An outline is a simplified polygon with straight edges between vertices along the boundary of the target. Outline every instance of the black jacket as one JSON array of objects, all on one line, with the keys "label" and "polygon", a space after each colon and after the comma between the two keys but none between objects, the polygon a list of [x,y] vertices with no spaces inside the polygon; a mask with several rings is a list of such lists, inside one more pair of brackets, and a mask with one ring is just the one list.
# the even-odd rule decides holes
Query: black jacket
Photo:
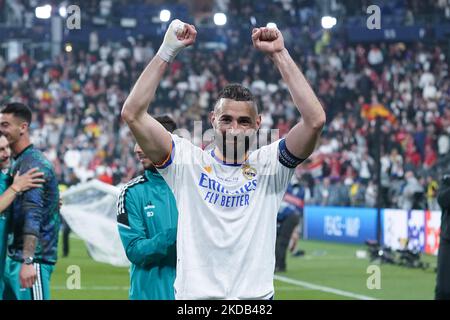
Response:
[{"label": "black jacket", "polygon": [[441,232],[441,236],[442,238],[450,241],[450,185],[443,185],[440,190],[439,193],[438,198],[438,202],[442,210]]}]

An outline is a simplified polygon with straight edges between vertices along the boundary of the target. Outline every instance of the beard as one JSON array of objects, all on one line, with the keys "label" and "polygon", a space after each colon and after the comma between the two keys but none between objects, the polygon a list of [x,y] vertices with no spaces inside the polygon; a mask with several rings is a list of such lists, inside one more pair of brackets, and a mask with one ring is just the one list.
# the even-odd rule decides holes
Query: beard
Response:
[{"label": "beard", "polygon": [[249,150],[253,143],[255,139],[255,135],[253,132],[250,134],[232,135],[221,132],[215,131],[215,144],[218,148],[222,154],[224,158],[235,163],[245,158],[245,156]]}]

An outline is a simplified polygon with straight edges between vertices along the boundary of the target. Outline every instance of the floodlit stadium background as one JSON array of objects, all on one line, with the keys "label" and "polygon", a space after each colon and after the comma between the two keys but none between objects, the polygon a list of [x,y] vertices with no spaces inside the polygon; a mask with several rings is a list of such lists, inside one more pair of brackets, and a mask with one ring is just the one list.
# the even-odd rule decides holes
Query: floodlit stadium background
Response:
[{"label": "floodlit stadium background", "polygon": [[[250,35],[252,27],[274,23],[282,31],[286,46],[312,85],[327,112],[327,124],[316,152],[296,170],[306,189],[304,220],[299,247],[307,252],[303,257],[288,256],[288,271],[276,275],[276,299],[432,299],[434,294],[436,256],[439,236],[440,209],[436,202],[436,193],[442,174],[450,169],[450,81],[448,70],[450,51],[450,3],[436,0],[346,1],[342,0],[218,1],[76,1],[0,0],[0,101],[23,101],[34,109],[32,139],[54,164],[63,190],[76,186],[65,198],[64,214],[73,230],[69,257],[60,257],[52,283],[52,299],[127,299],[128,271],[122,262],[123,254],[107,239],[115,238],[114,188],[99,184],[85,184],[93,178],[114,186],[125,183],[138,173],[139,165],[132,152],[134,139],[120,118],[121,107],[137,77],[157,50],[169,22],[175,18],[197,25],[197,44],[179,55],[162,81],[152,108],[152,114],[171,114],[179,126],[193,131],[194,121],[201,121],[203,130],[209,129],[208,112],[219,90],[228,82],[241,82],[257,95],[263,119],[263,128],[277,128],[282,137],[297,120],[299,115],[280,76],[268,58],[252,49]],[[386,264],[381,265],[381,289],[370,289],[371,264],[363,241],[377,238],[393,249],[407,248],[421,251],[430,267],[424,270]],[[413,198],[405,197],[405,187],[417,190]],[[81,273],[80,289],[70,276]],[[377,166],[382,174],[377,180]]]}]

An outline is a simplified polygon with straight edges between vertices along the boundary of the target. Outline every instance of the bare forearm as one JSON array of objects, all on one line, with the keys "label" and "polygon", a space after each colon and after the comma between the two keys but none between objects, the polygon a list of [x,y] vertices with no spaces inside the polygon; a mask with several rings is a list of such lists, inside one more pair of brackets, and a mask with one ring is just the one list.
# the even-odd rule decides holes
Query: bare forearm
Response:
[{"label": "bare forearm", "polygon": [[29,257],[34,257],[37,241],[37,237],[33,235],[27,235],[24,235],[23,258]]},{"label": "bare forearm", "polygon": [[280,72],[283,79],[287,85],[293,100],[302,117],[301,121],[294,126],[288,133],[285,138],[285,146],[287,151],[298,159],[292,159],[291,168],[294,163],[299,163],[310,155],[313,151],[316,145],[325,122],[325,113],[318,99],[302,73],[293,60],[284,45],[284,40],[280,31],[276,28],[261,27],[252,29],[252,40],[254,47],[263,52],[268,54]]},{"label": "bare forearm", "polygon": [[286,136],[286,147],[293,155],[300,159],[305,159],[310,156],[317,144],[323,127],[325,123],[325,113],[317,97],[302,73],[297,66],[285,48],[278,52],[274,53],[271,57],[281,74],[288,87],[293,100],[302,117],[301,121],[292,128]]},{"label": "bare forearm", "polygon": [[301,114],[305,124],[314,128],[319,127],[323,124],[325,117],[324,111],[317,97],[304,76],[295,63],[286,48],[281,51],[273,54],[271,57],[280,72],[283,79],[286,83],[289,89],[290,93],[297,108]]},{"label": "bare forearm", "polygon": [[156,55],[147,66],[137,81],[129,96],[126,100],[122,111],[122,115],[127,122],[132,121],[141,115],[147,112],[147,109],[150,103],[153,99],[157,88],[168,66],[167,62],[163,60],[157,55]]},{"label": "bare forearm", "polygon": [[4,193],[0,195],[0,214],[1,216],[2,212],[8,208],[14,200],[16,196],[16,193],[10,186]]}]

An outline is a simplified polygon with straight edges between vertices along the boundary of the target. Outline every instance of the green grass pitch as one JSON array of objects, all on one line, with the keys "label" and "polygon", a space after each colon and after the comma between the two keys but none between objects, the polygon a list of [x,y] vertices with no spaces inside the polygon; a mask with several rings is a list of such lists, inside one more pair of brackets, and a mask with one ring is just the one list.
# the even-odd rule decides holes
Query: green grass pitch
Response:
[{"label": "green grass pitch", "polygon": [[[436,257],[423,255],[423,259],[432,265],[428,270],[414,269],[390,265],[380,265],[381,289],[367,289],[367,280],[369,276],[367,269],[371,264],[368,259],[360,259],[356,257],[356,251],[366,249],[362,246],[330,243],[314,241],[301,241],[299,246],[306,251],[306,255],[302,257],[288,257],[288,271],[276,274],[285,281],[275,280],[275,296],[276,300],[357,299],[364,297],[379,299],[433,299],[436,275],[434,271],[436,264]],[[74,299],[96,300],[127,299],[129,280],[128,268],[119,268],[93,261],[88,255],[83,242],[75,238],[70,238],[70,255],[66,258],[60,257],[52,277],[52,299],[59,300]],[[81,289],[75,289],[69,290],[66,285],[70,275],[67,271],[70,265],[75,265],[80,268],[81,280]]]}]

